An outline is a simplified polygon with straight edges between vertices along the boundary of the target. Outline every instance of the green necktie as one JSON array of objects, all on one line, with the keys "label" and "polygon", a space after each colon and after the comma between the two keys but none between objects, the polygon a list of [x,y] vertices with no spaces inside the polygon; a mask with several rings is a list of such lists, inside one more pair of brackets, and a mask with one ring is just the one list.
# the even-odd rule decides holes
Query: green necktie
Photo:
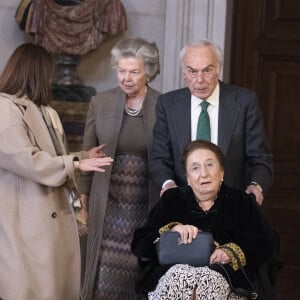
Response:
[{"label": "green necktie", "polygon": [[197,128],[197,135],[196,137],[198,141],[200,139],[210,141],[211,139],[210,126],[210,122],[209,115],[207,111],[209,104],[207,101],[202,101],[202,103],[200,104],[202,108],[201,112],[199,116]]}]

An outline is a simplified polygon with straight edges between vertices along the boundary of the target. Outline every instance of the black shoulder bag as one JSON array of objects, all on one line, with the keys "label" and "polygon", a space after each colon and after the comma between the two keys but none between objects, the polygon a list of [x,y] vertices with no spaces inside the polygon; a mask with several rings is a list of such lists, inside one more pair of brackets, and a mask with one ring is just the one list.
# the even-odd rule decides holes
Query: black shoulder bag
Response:
[{"label": "black shoulder bag", "polygon": [[223,264],[219,263],[215,263],[213,264],[218,265],[223,272],[222,273],[225,278],[227,281],[230,287],[231,291],[248,299],[258,299],[258,294],[255,289],[254,286],[251,281],[248,277],[243,267],[237,254],[230,248],[223,245],[222,248],[226,248],[225,249],[230,251],[235,258],[238,264],[239,268],[249,285],[250,289],[250,290],[245,289],[241,288],[237,288],[233,286],[230,276]]}]

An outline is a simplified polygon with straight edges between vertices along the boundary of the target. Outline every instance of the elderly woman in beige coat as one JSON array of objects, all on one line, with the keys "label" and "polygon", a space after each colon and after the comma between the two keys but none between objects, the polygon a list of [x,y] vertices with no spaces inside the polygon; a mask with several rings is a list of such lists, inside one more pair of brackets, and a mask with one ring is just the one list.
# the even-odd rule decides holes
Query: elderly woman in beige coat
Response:
[{"label": "elderly woman in beige coat", "polygon": [[51,98],[50,82],[54,66],[52,58],[46,50],[36,45],[26,43],[18,47],[11,56],[0,78],[0,219],[0,298],[10,300],[78,300],[80,292],[80,254],[77,227],[71,200],[76,198],[76,189],[75,176],[76,170],[104,172],[103,166],[109,165],[113,159],[103,156],[99,147],[92,150],[71,155],[67,152],[63,130],[57,114],[49,105]]}]

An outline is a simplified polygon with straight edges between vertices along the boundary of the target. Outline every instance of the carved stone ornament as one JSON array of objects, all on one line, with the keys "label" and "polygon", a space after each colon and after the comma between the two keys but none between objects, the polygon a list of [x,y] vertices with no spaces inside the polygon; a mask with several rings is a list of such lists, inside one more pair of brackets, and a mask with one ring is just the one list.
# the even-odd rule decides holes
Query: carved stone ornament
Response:
[{"label": "carved stone ornament", "polygon": [[120,0],[84,0],[80,1],[46,0],[22,0],[16,12],[16,19],[22,29],[33,37],[34,42],[42,46],[50,52],[54,54],[83,55],[96,48],[104,39],[125,31],[127,28],[127,23],[125,10]]},{"label": "carved stone ornament", "polygon": [[80,61],[80,56],[84,55],[95,48],[107,38],[123,32],[127,30],[127,22],[125,9],[120,0],[22,0],[17,9],[15,17],[21,29],[31,36],[36,44],[40,45],[57,57],[57,65],[53,81],[53,92],[55,99],[71,101],[88,101],[96,92],[93,87],[84,86],[82,81],[76,73],[76,68]]}]

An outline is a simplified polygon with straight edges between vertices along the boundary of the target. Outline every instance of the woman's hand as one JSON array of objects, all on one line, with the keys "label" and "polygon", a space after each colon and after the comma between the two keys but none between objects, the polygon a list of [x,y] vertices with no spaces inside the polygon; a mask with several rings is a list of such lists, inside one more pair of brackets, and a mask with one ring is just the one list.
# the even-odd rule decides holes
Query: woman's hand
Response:
[{"label": "woman's hand", "polygon": [[75,209],[75,213],[77,221],[77,225],[79,234],[81,236],[88,234],[88,225],[87,227],[88,212],[87,208],[88,202],[88,196],[83,194],[81,194],[80,197],[80,201],[81,207]]},{"label": "woman's hand", "polygon": [[87,221],[88,215],[87,206],[88,196],[83,194],[81,194],[80,197],[80,201],[81,207],[78,211],[76,215],[78,221],[85,225],[87,225]]},{"label": "woman's hand", "polygon": [[94,147],[89,150],[88,149],[89,157],[90,158],[101,158],[106,156],[105,154],[102,150],[105,146],[105,144],[102,144],[96,147]]},{"label": "woman's hand", "polygon": [[100,167],[109,166],[113,161],[114,160],[110,157],[103,157],[101,158],[92,158],[80,160],[76,162],[75,160],[74,164],[75,168],[80,170],[81,171],[88,171],[105,172],[105,169]]},{"label": "woman's hand", "polygon": [[218,262],[224,264],[230,263],[231,261],[230,257],[227,254],[224,250],[218,248],[211,254],[210,259],[210,264]]},{"label": "woman's hand", "polygon": [[181,243],[187,244],[192,242],[192,240],[196,238],[199,230],[198,228],[192,225],[188,225],[178,224],[171,228],[171,231],[174,231],[179,233],[181,238]]}]

